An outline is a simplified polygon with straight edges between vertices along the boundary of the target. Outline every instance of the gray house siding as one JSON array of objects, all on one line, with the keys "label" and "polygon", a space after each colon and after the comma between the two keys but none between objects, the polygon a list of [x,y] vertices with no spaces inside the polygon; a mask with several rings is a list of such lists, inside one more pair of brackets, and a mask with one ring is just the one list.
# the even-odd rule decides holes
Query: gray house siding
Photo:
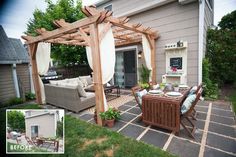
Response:
[{"label": "gray house siding", "polygon": [[7,100],[11,98],[16,97],[15,89],[14,84],[12,72],[12,66],[10,65],[0,65],[0,103],[4,103],[8,101]]},{"label": "gray house siding", "polygon": [[[188,42],[187,55],[187,81],[188,85],[193,85],[197,84],[198,80],[198,42],[199,20],[199,4],[197,1],[186,5],[181,5],[177,1],[158,7],[154,8],[144,12],[139,13],[129,17],[131,22],[136,23],[142,23],[144,26],[151,27],[159,32],[160,38],[156,42],[156,55],[157,77],[157,81],[160,82],[162,81],[162,75],[166,73],[166,63],[165,52],[164,48],[165,44],[176,42],[180,40],[186,41]],[[143,4],[144,2],[140,0],[131,1],[119,0],[114,0],[116,1],[111,1],[98,7],[99,9],[103,9],[107,5],[112,3],[112,10],[115,16],[130,9],[134,8]],[[152,2],[149,0],[144,3]]]},{"label": "gray house siding", "polygon": [[[188,42],[187,55],[187,85],[194,85],[198,84],[198,75],[202,75],[198,73],[199,63],[199,12],[199,2],[195,1],[184,5],[181,5],[177,0],[175,1],[171,0],[163,1],[165,4],[139,13],[129,14],[133,10],[152,3],[156,1],[150,0],[145,1],[139,0],[134,0],[130,1],[122,0],[113,0],[105,3],[96,7],[101,10],[108,5],[112,4],[112,10],[114,16],[119,16],[128,13],[129,17],[131,22],[136,23],[141,23],[147,27],[151,27],[159,33],[160,37],[156,42],[156,55],[157,77],[157,81],[160,82],[162,81],[162,75],[166,73],[166,69],[165,50],[164,49],[165,44],[176,42],[180,40],[186,41]],[[213,12],[208,6],[206,1],[204,12],[204,25],[203,56],[205,55],[206,45],[206,33],[207,29],[213,22]],[[138,63],[143,63],[143,61],[139,59]]]},{"label": "gray house siding", "polygon": [[24,92],[29,92],[31,91],[30,84],[30,78],[29,67],[28,63],[23,63],[25,64],[17,64],[16,68],[18,80],[20,82],[18,82],[21,87],[23,88]]},{"label": "gray house siding", "polygon": [[153,0],[145,0],[145,2],[143,0],[128,0],[130,1],[124,0],[112,0],[114,1],[109,1],[97,7],[98,9],[102,9],[111,4],[112,4],[112,9],[114,17],[115,16],[119,16],[119,14],[124,13],[137,8],[137,7],[141,6],[145,3],[146,4],[149,3],[153,2]]},{"label": "gray house siding", "polygon": [[170,43],[176,42],[180,40],[187,41],[188,43],[188,50],[187,54],[188,58],[187,57],[188,63],[187,72],[188,84],[191,85],[197,84],[198,74],[198,26],[198,4],[197,2],[185,5],[180,5],[177,1],[160,7],[158,7],[150,10],[130,17],[132,22],[141,22],[145,26],[149,26],[158,31],[160,38],[156,42],[156,55],[157,77],[157,81],[160,82],[162,81],[162,76],[166,71],[166,63],[165,52],[164,48],[165,44]]},{"label": "gray house siding", "polygon": [[206,50],[206,42],[207,34],[207,30],[209,27],[209,26],[213,25],[213,11],[207,3],[206,3],[204,11],[204,30],[203,37],[204,35],[203,39],[204,37],[203,42],[204,46],[203,47],[203,56],[205,56]]}]

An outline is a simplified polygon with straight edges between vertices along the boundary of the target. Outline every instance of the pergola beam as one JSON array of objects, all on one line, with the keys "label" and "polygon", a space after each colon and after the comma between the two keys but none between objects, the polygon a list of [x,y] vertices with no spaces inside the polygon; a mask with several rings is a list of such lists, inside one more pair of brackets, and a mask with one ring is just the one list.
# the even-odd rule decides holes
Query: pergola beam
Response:
[{"label": "pergola beam", "polygon": [[29,40],[25,43],[29,44],[37,42],[39,42],[43,41],[57,37],[59,37],[73,30],[75,30],[81,27],[87,26],[91,24],[96,22],[100,16],[101,15],[97,15],[93,16],[77,21],[67,25],[68,26],[62,27],[59,29],[54,30],[52,31],[48,31],[47,33],[40,35],[36,37],[32,37],[31,40]]},{"label": "pergola beam", "polygon": [[[82,9],[83,13],[87,16],[87,18],[71,23],[67,23],[63,19],[54,21],[54,24],[59,28],[52,31],[48,31],[43,28],[36,30],[39,35],[35,37],[31,36],[22,36],[22,38],[26,40],[26,44],[28,44],[31,58],[34,85],[36,93],[36,97],[37,103],[42,104],[41,92],[40,90],[38,70],[37,71],[36,54],[37,46],[39,42],[46,42],[56,44],[74,45],[85,46],[90,46],[92,55],[93,65],[94,81],[94,85],[96,100],[96,104],[98,124],[101,125],[102,121],[99,113],[104,111],[104,100],[103,93],[104,89],[102,79],[102,74],[100,53],[100,42],[110,28],[112,28],[116,47],[123,46],[140,43],[143,41],[141,35],[145,35],[147,38],[151,48],[151,54],[152,76],[152,81],[156,82],[156,75],[155,52],[155,40],[158,36],[156,32],[152,31],[150,27],[143,27],[140,23],[136,24],[132,24],[128,23],[129,19],[128,17],[118,18],[112,17],[112,12],[106,10],[101,12],[97,10],[93,7],[85,7]],[[98,25],[98,24],[102,23],[107,23],[101,32],[99,34]]]}]

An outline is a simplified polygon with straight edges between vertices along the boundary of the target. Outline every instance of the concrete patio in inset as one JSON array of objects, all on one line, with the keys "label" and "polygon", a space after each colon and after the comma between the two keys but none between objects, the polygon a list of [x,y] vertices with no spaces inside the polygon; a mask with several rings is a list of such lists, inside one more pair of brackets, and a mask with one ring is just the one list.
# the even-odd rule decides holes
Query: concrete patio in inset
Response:
[{"label": "concrete patio in inset", "polygon": [[[183,157],[229,157],[236,156],[236,126],[234,114],[231,109],[229,103],[225,102],[216,102],[202,101],[198,103],[196,107],[197,113],[197,121],[194,121],[198,129],[197,129],[195,134],[196,140],[191,139],[185,131],[184,129],[181,129],[179,136],[174,135],[172,132],[156,127],[151,126],[147,126],[140,121],[139,117],[141,114],[141,110],[131,96],[126,95],[126,96],[118,98],[118,100],[114,100],[112,107],[118,105],[118,108],[121,112],[121,119],[117,122],[116,122],[114,127],[109,129],[111,129],[118,132],[128,137],[153,145],[171,153]],[[75,113],[67,111],[66,110],[66,114],[71,115],[82,120],[95,124],[93,117],[93,110],[90,109],[79,113]],[[48,104],[46,108],[51,108]],[[124,104],[116,104],[121,102]]]}]

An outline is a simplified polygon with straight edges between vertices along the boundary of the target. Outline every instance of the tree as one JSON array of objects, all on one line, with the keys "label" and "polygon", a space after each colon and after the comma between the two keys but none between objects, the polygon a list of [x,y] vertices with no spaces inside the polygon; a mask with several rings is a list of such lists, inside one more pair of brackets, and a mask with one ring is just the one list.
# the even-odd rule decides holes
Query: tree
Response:
[{"label": "tree", "polygon": [[[27,25],[27,31],[24,33],[29,34],[34,36],[38,35],[36,31],[35,30],[39,28],[44,28],[48,30],[53,30],[57,28],[53,23],[54,20],[65,19],[65,21],[71,23],[83,18],[84,16],[85,15],[81,12],[82,2],[80,1],[74,2],[74,0],[58,0],[54,5],[51,0],[45,0],[46,4],[47,2],[47,7],[45,12],[42,11],[38,9],[35,10],[33,14],[33,19],[30,19]],[[59,62],[59,64],[66,65],[72,63],[87,63],[86,52],[84,47],[78,46],[71,46],[55,44],[52,44],[51,51],[51,56],[54,60]]]},{"label": "tree", "polygon": [[7,122],[9,127],[14,130],[24,131],[25,129],[25,118],[23,113],[19,111],[8,111],[7,114]]},{"label": "tree", "polygon": [[221,85],[225,83],[231,83],[235,82],[236,78],[236,63],[235,65],[236,59],[236,11],[234,11],[222,18],[218,26],[221,27],[214,30],[213,29],[209,29],[207,33],[207,46],[206,57],[208,58],[211,65],[210,70],[210,74],[209,76],[212,81]]}]

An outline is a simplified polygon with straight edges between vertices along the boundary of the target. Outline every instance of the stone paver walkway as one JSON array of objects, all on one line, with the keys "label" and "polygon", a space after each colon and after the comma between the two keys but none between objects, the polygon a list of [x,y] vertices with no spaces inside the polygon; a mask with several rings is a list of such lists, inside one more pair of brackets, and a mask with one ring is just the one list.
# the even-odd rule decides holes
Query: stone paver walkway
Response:
[{"label": "stone paver walkway", "polygon": [[[198,103],[196,107],[197,113],[197,121],[194,121],[198,129],[197,129],[195,134],[196,138],[196,141],[190,138],[185,131],[186,130],[181,129],[179,136],[175,136],[172,132],[166,130],[151,126],[145,126],[139,119],[140,114],[141,116],[141,111],[134,100],[132,100],[120,106],[118,109],[122,111],[121,116],[121,120],[118,121],[112,129],[111,129],[131,138],[156,146],[173,154],[183,157],[231,157],[236,156],[236,128],[234,116],[229,103],[220,103],[203,101]],[[71,112],[66,113],[86,121],[91,123],[95,123],[93,119],[93,113],[86,111],[78,114]]]}]

